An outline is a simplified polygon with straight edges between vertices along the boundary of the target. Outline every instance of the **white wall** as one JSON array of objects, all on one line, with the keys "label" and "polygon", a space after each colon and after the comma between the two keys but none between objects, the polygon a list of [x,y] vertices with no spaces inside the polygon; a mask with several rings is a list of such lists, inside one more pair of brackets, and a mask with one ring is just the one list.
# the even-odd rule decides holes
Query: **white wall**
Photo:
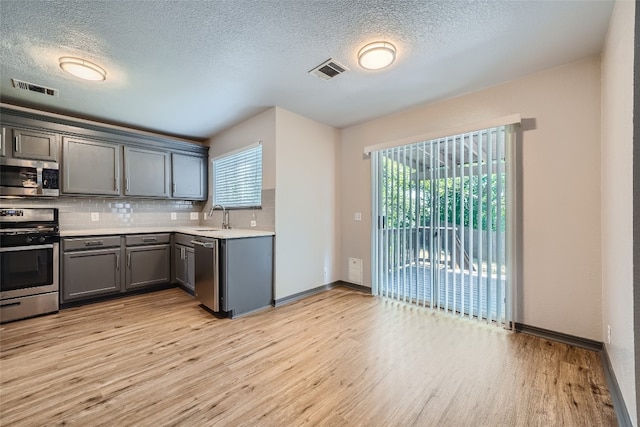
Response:
[{"label": "white wall", "polygon": [[[601,162],[602,198],[602,268],[603,335],[611,362],[628,410],[633,422],[638,425],[636,402],[636,393],[634,357],[633,304],[633,196],[633,90],[634,28],[635,4],[631,1],[618,1],[615,5],[602,57],[602,158]],[[605,337],[608,324],[612,330],[610,344]]]},{"label": "white wall", "polygon": [[[276,231],[276,262],[275,298],[279,299],[338,280],[340,276],[338,261],[339,257],[339,174],[337,163],[339,132],[335,129],[280,108],[276,108]],[[325,268],[328,275],[323,276]]]},{"label": "white wall", "polygon": [[[591,57],[484,90],[441,102],[420,107],[347,128],[342,130],[342,201],[341,268],[343,281],[347,278],[347,257],[355,257],[364,259],[364,285],[371,286],[371,235],[370,160],[363,155],[363,147],[517,113],[536,122],[535,129],[524,132],[522,144],[523,170],[523,281],[519,292],[520,306],[517,322],[595,340],[602,341],[600,218],[600,57]],[[363,212],[363,221],[353,221],[353,212]]]}]

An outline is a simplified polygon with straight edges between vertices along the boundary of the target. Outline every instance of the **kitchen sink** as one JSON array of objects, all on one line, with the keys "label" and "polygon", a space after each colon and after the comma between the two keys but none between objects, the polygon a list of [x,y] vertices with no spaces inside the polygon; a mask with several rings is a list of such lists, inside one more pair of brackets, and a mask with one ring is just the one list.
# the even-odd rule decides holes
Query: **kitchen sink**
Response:
[{"label": "kitchen sink", "polygon": [[207,231],[219,231],[220,229],[221,228],[210,227],[208,228],[203,228],[194,230],[197,231],[202,232]]}]

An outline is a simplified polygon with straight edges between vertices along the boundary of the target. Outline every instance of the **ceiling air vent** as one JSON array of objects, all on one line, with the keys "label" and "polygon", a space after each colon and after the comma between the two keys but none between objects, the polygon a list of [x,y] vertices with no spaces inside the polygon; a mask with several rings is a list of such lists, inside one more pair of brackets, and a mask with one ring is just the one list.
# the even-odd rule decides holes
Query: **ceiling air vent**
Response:
[{"label": "ceiling air vent", "polygon": [[59,90],[42,86],[15,79],[11,79],[13,86],[18,89],[23,90],[39,93],[44,95],[53,96],[58,96]]},{"label": "ceiling air vent", "polygon": [[338,75],[343,73],[349,69],[343,65],[332,59],[328,59],[328,60],[309,71],[309,73],[314,75],[324,80],[328,80]]}]

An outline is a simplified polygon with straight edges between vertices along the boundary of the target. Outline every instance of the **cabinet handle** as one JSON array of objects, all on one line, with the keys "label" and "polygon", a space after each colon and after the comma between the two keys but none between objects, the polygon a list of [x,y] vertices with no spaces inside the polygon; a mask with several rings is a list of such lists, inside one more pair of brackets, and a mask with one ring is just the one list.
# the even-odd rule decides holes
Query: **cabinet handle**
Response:
[{"label": "cabinet handle", "polygon": [[89,242],[85,242],[85,246],[101,246],[103,245],[103,241],[87,241]]},{"label": "cabinet handle", "polygon": [[173,193],[177,193],[176,192],[177,187],[175,181],[172,185],[172,189]]},{"label": "cabinet handle", "polygon": [[119,258],[120,258],[119,254],[116,253],[115,256],[116,254],[116,270],[120,270],[120,263]]},{"label": "cabinet handle", "polygon": [[186,259],[186,250],[183,246],[181,249],[181,259]]},{"label": "cabinet handle", "polygon": [[129,189],[129,179],[127,178],[125,178],[125,189],[128,193]]},{"label": "cabinet handle", "polygon": [[148,238],[143,238],[142,241],[145,242],[157,242],[157,238],[153,237],[146,237]]},{"label": "cabinet handle", "polygon": [[120,179],[116,178],[114,180],[115,187],[115,191],[118,192],[119,192],[119,180]]},{"label": "cabinet handle", "polygon": [[15,152],[20,152],[19,147],[19,140],[18,136],[16,136],[14,137],[15,143],[14,142],[15,148]]},{"label": "cabinet handle", "polygon": [[129,253],[127,257],[127,267],[130,268],[131,266],[131,253]]}]

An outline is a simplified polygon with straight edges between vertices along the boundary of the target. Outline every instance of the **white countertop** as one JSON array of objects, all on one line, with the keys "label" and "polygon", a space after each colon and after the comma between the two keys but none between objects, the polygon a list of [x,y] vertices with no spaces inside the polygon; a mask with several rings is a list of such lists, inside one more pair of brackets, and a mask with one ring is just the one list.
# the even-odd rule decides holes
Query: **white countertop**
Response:
[{"label": "white countertop", "polygon": [[119,228],[97,229],[60,230],[60,237],[72,237],[106,235],[142,234],[149,233],[180,233],[203,237],[223,239],[231,239],[255,237],[266,236],[274,236],[275,232],[249,229],[222,229],[214,227],[200,226],[178,226],[174,227],[168,226],[160,227],[133,227]]}]

